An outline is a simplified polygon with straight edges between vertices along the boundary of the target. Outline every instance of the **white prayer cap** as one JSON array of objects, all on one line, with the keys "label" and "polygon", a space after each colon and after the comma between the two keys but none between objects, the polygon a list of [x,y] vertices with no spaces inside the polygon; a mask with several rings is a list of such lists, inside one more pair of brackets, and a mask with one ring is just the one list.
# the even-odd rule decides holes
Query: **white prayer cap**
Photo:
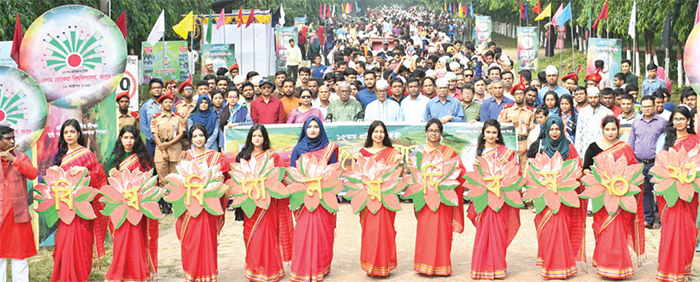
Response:
[{"label": "white prayer cap", "polygon": [[449,81],[445,78],[438,78],[435,83],[436,87],[445,87],[449,86]]},{"label": "white prayer cap", "polygon": [[262,77],[258,75],[257,75],[253,77],[252,77],[250,81],[253,85],[259,85],[259,84],[262,79]]},{"label": "white prayer cap", "polygon": [[457,80],[457,75],[453,72],[447,72],[444,77],[449,81],[450,80]]},{"label": "white prayer cap", "polygon": [[245,82],[245,78],[241,75],[236,75],[233,80],[234,84],[242,83]]},{"label": "white prayer cap", "polygon": [[437,74],[434,70],[430,69],[429,69],[424,73],[426,73],[426,77],[429,77],[436,78]]},{"label": "white prayer cap", "polygon": [[358,58],[358,62],[361,61],[361,62],[365,62],[366,64],[366,58],[362,56]]},{"label": "white prayer cap", "polygon": [[211,58],[207,58],[205,61],[205,65],[213,64],[213,60]]},{"label": "white prayer cap", "polygon": [[383,79],[376,82],[375,87],[377,89],[388,89],[388,82],[385,80]]},{"label": "white prayer cap", "polygon": [[436,48],[431,46],[431,47],[428,48],[428,53],[435,53],[437,52]]},{"label": "white prayer cap", "polygon": [[550,65],[546,67],[545,71],[546,75],[557,74],[558,74],[558,72],[557,68],[551,65]]},{"label": "white prayer cap", "polygon": [[600,91],[598,87],[588,87],[590,88],[586,88],[586,92],[587,96],[598,96],[600,95]]},{"label": "white prayer cap", "polygon": [[459,62],[453,61],[449,63],[449,68],[453,71],[458,68],[461,68],[461,66]]}]

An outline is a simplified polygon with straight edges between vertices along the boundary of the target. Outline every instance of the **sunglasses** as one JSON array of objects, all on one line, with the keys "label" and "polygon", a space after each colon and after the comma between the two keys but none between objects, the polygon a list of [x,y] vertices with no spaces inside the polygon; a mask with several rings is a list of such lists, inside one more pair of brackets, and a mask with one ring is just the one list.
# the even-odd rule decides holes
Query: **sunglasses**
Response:
[{"label": "sunglasses", "polygon": [[463,76],[468,77],[473,77],[473,74],[466,74]]},{"label": "sunglasses", "polygon": [[311,96],[307,95],[303,95],[305,96],[300,96],[301,99],[311,99]]}]

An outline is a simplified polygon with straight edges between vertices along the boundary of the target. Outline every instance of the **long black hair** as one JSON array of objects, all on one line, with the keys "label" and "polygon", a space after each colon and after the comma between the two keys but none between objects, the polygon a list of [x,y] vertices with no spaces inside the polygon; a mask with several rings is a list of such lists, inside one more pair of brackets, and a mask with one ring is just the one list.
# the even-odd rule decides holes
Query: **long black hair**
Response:
[{"label": "long black hair", "polygon": [[204,125],[200,124],[195,124],[190,128],[189,133],[189,139],[192,143],[193,133],[195,130],[199,130],[203,132],[205,139],[207,139],[209,138],[209,134]]},{"label": "long black hair", "polygon": [[241,159],[250,160],[255,146],[252,143],[252,139],[254,131],[260,130],[262,134],[263,138],[263,142],[262,146],[263,152],[271,148],[270,141],[267,130],[263,124],[254,124],[250,129],[248,133],[246,138],[246,142],[244,146],[238,154],[236,158],[236,162],[240,162]]},{"label": "long black hair", "polygon": [[607,124],[612,123],[614,123],[616,126],[618,130],[618,140],[619,138],[619,133],[620,125],[619,121],[616,117],[609,115],[605,117],[604,118],[601,123],[601,130],[603,130]]},{"label": "long black hair", "polygon": [[679,113],[686,117],[688,121],[688,134],[695,134],[693,116],[688,108],[684,106],[677,106],[673,111],[670,116],[669,120],[666,125],[665,132],[666,134],[664,146],[664,150],[668,150],[673,147],[677,138],[677,133],[673,123],[673,119],[676,113]]},{"label": "long black hair", "polygon": [[477,145],[476,155],[477,157],[481,156],[485,148],[485,138],[484,133],[486,128],[491,126],[496,128],[498,133],[497,140],[496,138],[496,143],[501,145],[505,145],[500,126],[500,124],[497,120],[493,119],[489,119],[485,121],[481,131],[481,133],[478,138]]},{"label": "long black hair", "polygon": [[442,122],[439,119],[435,118],[431,118],[426,124],[425,128],[425,132],[427,132],[430,126],[434,124],[436,124],[438,127],[441,133],[443,132],[443,126]]},{"label": "long black hair", "polygon": [[[555,99],[555,108],[559,108],[559,98],[557,93],[553,91],[547,91],[544,95],[542,99],[542,104],[545,105],[546,105],[545,99],[546,101],[547,96],[552,95]],[[572,103],[572,107],[574,107],[573,105]]]},{"label": "long black hair", "polygon": [[153,161],[148,151],[141,138],[138,130],[135,126],[131,125],[126,125],[121,129],[113,151],[110,157],[113,161],[112,168],[118,168],[120,164],[120,160],[123,160],[126,154],[126,152],[122,143],[121,140],[125,133],[131,133],[134,137],[135,141],[133,147],[133,152],[136,153],[140,164],[143,169],[154,168]]},{"label": "long black hair", "polygon": [[82,133],[81,126],[77,120],[73,119],[67,119],[62,125],[60,131],[58,147],[57,152],[54,159],[54,165],[59,166],[61,165],[63,157],[67,153],[68,149],[68,145],[64,138],[64,131],[66,127],[70,126],[76,129],[76,131],[78,136],[77,143],[85,148],[86,144],[85,139]]},{"label": "long black hair", "polygon": [[[563,94],[559,99],[557,106],[559,109],[559,116],[563,118],[563,112],[561,109],[561,102],[562,100],[566,100],[569,102],[570,106],[570,111],[569,120],[571,121],[572,125],[572,132],[576,133],[577,119],[577,113],[573,98],[572,96],[568,94]],[[564,125],[567,126],[567,122],[564,122]]]},{"label": "long black hair", "polygon": [[382,127],[385,133],[385,136],[382,142],[383,145],[387,147],[393,147],[392,144],[390,137],[389,137],[387,128],[383,122],[378,120],[374,120],[370,125],[368,130],[367,137],[364,144],[364,147],[367,148],[371,147],[373,144],[372,134],[377,127],[380,126]]}]

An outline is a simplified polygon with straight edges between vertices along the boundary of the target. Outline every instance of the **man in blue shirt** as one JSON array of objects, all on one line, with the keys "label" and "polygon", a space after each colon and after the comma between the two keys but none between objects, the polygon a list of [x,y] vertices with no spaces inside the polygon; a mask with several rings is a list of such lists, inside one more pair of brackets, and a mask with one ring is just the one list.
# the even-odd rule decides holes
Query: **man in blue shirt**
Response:
[{"label": "man in blue shirt", "polygon": [[366,88],[358,92],[357,96],[357,100],[362,104],[363,110],[366,109],[367,105],[373,101],[377,100],[377,97],[375,91],[376,75],[374,71],[366,70],[364,74]]},{"label": "man in blue shirt", "polygon": [[558,75],[558,71],[555,66],[550,65],[545,69],[547,85],[542,87],[538,92],[537,105],[543,105],[543,100],[542,100],[544,96],[548,91],[552,91],[556,92],[559,97],[565,94],[571,94],[567,89],[558,85],[559,78]]},{"label": "man in blue shirt", "polygon": [[461,102],[449,96],[448,93],[449,81],[445,78],[440,78],[436,80],[437,91],[438,95],[427,103],[423,118],[424,122],[434,118],[440,119],[441,123],[454,122],[465,122],[464,115],[462,108]]},{"label": "man in blue shirt", "polygon": [[491,92],[492,96],[485,99],[482,104],[480,111],[480,121],[484,122],[489,119],[495,119],[497,120],[500,113],[503,109],[505,105],[514,104],[514,101],[504,96],[503,81],[499,79],[493,79],[491,85]]},{"label": "man in blue shirt", "polygon": [[647,64],[647,72],[648,76],[644,80],[642,84],[642,97],[653,94],[657,90],[660,88],[665,88],[665,82],[660,79],[656,79],[657,66],[653,63]]},{"label": "man in blue shirt", "polygon": [[153,135],[151,131],[151,123],[153,115],[162,111],[160,104],[157,102],[159,98],[163,92],[163,86],[164,84],[162,80],[158,78],[154,78],[149,81],[149,85],[150,93],[153,97],[142,103],[139,114],[140,118],[140,127],[147,141],[146,144],[148,150],[152,157],[154,155],[156,146]]},{"label": "man in blue shirt", "polygon": [[321,55],[316,55],[314,59],[314,63],[311,67],[311,73],[312,77],[317,78],[323,78],[324,73],[327,67],[328,66],[323,65],[322,63],[322,59]]}]

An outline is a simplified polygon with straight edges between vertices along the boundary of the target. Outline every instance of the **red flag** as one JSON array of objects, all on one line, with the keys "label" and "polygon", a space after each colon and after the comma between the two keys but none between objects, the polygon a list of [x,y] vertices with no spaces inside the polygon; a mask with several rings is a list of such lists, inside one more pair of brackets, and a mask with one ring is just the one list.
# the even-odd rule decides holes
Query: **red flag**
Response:
[{"label": "red flag", "polygon": [[21,45],[23,38],[23,32],[20,20],[20,16],[18,12],[16,18],[16,24],[14,32],[13,43],[11,51],[11,57],[17,64],[19,69],[20,67],[20,53]]},{"label": "red flag", "polygon": [[323,6],[320,2],[319,4],[319,18],[322,19],[323,19]]},{"label": "red flag", "polygon": [[[329,18],[332,16],[331,13],[331,9],[330,5],[328,6],[327,7],[326,17]],[[324,5],[325,7],[325,4]]]},{"label": "red flag", "polygon": [[608,17],[608,1],[606,1],[602,10],[595,22],[593,26],[593,30],[596,30],[598,24],[600,20],[609,18]]},{"label": "red flag", "polygon": [[520,18],[522,19],[526,18],[524,16],[525,12],[524,7],[522,3],[522,0],[519,0],[519,6],[520,14]]},{"label": "red flag", "polygon": [[242,24],[243,21],[242,8],[243,7],[239,8],[238,23],[238,27],[240,28]]},{"label": "red flag", "polygon": [[117,23],[116,24],[120,30],[124,38],[126,39],[127,35],[127,27],[126,16],[126,12],[124,11],[120,16],[115,23]]},{"label": "red flag", "polygon": [[533,7],[533,11],[539,15],[541,12],[541,5],[539,1],[538,1],[534,8]]},{"label": "red flag", "polygon": [[248,28],[254,21],[254,8],[251,8],[251,12],[248,19],[246,23],[246,28]]}]

